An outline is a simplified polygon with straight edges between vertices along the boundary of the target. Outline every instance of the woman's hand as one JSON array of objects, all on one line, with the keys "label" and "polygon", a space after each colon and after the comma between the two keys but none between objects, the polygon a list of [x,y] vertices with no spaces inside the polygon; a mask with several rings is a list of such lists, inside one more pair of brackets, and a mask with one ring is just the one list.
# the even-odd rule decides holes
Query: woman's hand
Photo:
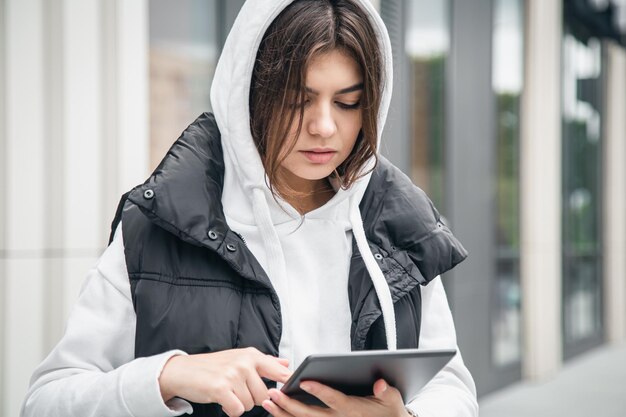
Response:
[{"label": "woman's hand", "polygon": [[269,398],[268,390],[261,377],[284,383],[292,373],[287,367],[289,361],[264,354],[254,348],[227,350],[213,353],[184,356],[174,356],[168,360],[159,378],[159,383],[162,397],[165,402],[176,396],[197,403],[220,403],[225,413],[232,417],[239,416]]},{"label": "woman's hand", "polygon": [[384,380],[380,379],[373,385],[374,396],[365,397],[349,396],[322,384],[311,381],[303,382],[300,386],[303,390],[317,397],[330,408],[306,405],[296,400],[290,398],[280,391],[275,389],[269,390],[271,400],[264,401],[262,406],[275,417],[389,417],[409,417],[399,391],[387,384]]}]

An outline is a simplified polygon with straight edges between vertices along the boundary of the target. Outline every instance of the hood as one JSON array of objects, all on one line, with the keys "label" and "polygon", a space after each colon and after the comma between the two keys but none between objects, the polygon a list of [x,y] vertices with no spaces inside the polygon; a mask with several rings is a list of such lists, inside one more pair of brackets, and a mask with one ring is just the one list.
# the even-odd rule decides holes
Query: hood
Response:
[{"label": "hood", "polygon": [[[267,272],[273,282],[286,286],[288,281],[283,251],[275,225],[285,222],[301,220],[300,214],[288,204],[278,203],[267,186],[264,168],[250,131],[250,118],[249,97],[253,69],[258,49],[265,32],[276,17],[290,4],[293,0],[248,0],[243,5],[227,38],[216,68],[210,94],[211,104],[220,133],[224,152],[225,173],[222,199],[225,215],[242,223],[257,226],[264,237],[266,256],[269,261]],[[347,190],[340,189],[328,203],[318,209],[306,214],[307,217],[332,215],[333,207],[348,200],[349,219],[358,248],[365,262],[380,301],[387,331],[387,337],[390,349],[395,349],[396,342],[393,306],[389,289],[365,238],[359,204],[371,179],[371,173],[360,178]],[[378,115],[378,149],[392,94],[392,53],[390,39],[383,21],[369,0],[357,0],[367,14],[376,33],[382,56],[385,83]],[[364,168],[365,172],[371,170],[374,164],[373,158]]]},{"label": "hood", "polygon": [[[250,119],[249,98],[252,73],[257,52],[263,36],[271,23],[293,0],[247,0],[242,7],[227,38],[216,68],[210,94],[212,109],[221,134],[225,156],[226,172],[231,171],[245,195],[252,196],[254,189],[262,189],[268,201],[273,198],[265,182],[265,172],[250,131]],[[378,146],[388,111],[392,90],[392,51],[388,33],[381,18],[369,0],[358,1],[370,17],[372,25],[376,31],[383,57],[386,84],[384,88],[378,118]],[[370,174],[358,180],[349,190],[340,190],[333,200],[337,201],[352,195],[357,195],[355,203],[358,204],[370,179]],[[293,216],[298,214],[288,209]],[[273,210],[272,215],[281,215]]]}]

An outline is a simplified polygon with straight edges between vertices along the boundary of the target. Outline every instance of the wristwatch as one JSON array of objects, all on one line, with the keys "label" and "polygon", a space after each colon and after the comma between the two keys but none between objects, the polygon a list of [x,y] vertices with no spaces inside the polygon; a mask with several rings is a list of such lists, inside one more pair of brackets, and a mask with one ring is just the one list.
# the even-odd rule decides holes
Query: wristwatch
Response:
[{"label": "wristwatch", "polygon": [[406,410],[411,417],[419,417],[417,413],[416,413],[411,409],[409,407],[405,407]]}]

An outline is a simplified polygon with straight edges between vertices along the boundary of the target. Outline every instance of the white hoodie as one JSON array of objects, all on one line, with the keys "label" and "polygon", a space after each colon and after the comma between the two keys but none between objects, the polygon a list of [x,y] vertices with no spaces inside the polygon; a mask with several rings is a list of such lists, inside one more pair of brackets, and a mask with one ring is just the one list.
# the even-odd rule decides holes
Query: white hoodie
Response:
[{"label": "white hoodie", "polygon": [[[348,273],[352,244],[352,230],[372,279],[381,304],[389,348],[395,351],[396,331],[393,305],[389,288],[367,244],[358,207],[372,174],[363,177],[347,190],[340,189],[327,204],[301,218],[297,212],[284,201],[279,206],[267,185],[264,168],[250,132],[249,94],[253,69],[258,48],[269,25],[292,0],[256,0],[246,2],[240,11],[226,41],[216,69],[211,91],[211,103],[222,138],[225,162],[224,209],[229,226],[243,236],[252,252],[266,271],[279,296],[283,318],[283,332],[279,349],[282,355],[290,359],[291,366],[297,366],[308,354],[325,352],[350,351],[350,312],[348,304]],[[391,45],[385,26],[369,0],[360,2],[368,13],[376,31],[385,66],[386,84],[383,93],[378,117],[379,143],[391,97],[393,68]]]},{"label": "white hoodie", "polygon": [[[393,305],[389,288],[367,244],[358,207],[372,174],[365,175],[347,190],[339,189],[333,198],[321,208],[307,214],[302,221],[298,213],[285,202],[279,206],[266,184],[264,168],[249,129],[249,97],[252,73],[258,48],[265,32],[271,23],[292,0],[257,0],[246,2],[237,17],[226,41],[216,69],[211,91],[211,102],[222,139],[225,157],[225,182],[223,204],[229,226],[244,236],[248,245],[268,274],[281,300],[284,327],[279,351],[289,359],[292,365],[298,365],[308,354],[335,351],[349,351],[350,312],[348,306],[347,282],[353,230],[360,251],[374,284],[382,309],[389,349],[396,350],[396,330]],[[393,68],[391,45],[385,26],[369,0],[360,2],[368,13],[374,26],[383,56],[386,85],[383,91],[378,118],[378,139],[379,143],[391,97]],[[373,166],[373,159],[364,170]]]},{"label": "white hoodie", "polygon": [[[323,352],[344,352],[350,350],[350,315],[347,284],[353,234],[379,297],[390,349],[395,349],[395,319],[389,289],[366,242],[358,206],[369,181],[369,175],[362,178],[348,190],[339,190],[327,204],[309,213],[302,219],[296,211],[286,203],[278,204],[267,187],[263,167],[249,130],[249,89],[255,56],[263,34],[272,21],[292,0],[248,0],[240,12],[227,39],[217,67],[211,91],[211,101],[222,139],[225,164],[225,181],[222,201],[229,226],[244,237],[249,248],[267,272],[281,302],[283,321],[283,332],[279,348],[279,356],[289,358],[293,369],[309,354]],[[135,317],[124,256],[122,235],[118,228],[115,239],[89,274],[70,317],[64,337],[35,372],[22,411],[22,416],[169,416],[192,412],[191,406],[185,400],[175,399],[164,405],[159,392],[158,377],[166,361],[173,355],[186,353],[173,351],[146,358],[134,359]],[[421,416],[477,416],[476,392],[472,379],[459,354],[435,378],[409,406]],[[451,315],[440,280],[436,279],[422,289],[422,327],[420,337],[420,348],[456,348],[456,337]],[[384,58],[387,83],[385,87],[379,117],[379,142],[390,99],[392,66],[389,38],[381,19],[368,0],[360,0],[375,27]]]}]

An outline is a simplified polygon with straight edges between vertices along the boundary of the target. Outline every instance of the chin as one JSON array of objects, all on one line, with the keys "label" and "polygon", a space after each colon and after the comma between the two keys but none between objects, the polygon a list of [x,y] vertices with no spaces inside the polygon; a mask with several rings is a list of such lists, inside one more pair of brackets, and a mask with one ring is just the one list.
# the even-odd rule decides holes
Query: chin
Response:
[{"label": "chin", "polygon": [[318,180],[326,178],[334,172],[335,168],[334,166],[326,166],[328,167],[323,167],[309,168],[291,171],[292,174],[302,179],[314,181],[314,180]]}]

